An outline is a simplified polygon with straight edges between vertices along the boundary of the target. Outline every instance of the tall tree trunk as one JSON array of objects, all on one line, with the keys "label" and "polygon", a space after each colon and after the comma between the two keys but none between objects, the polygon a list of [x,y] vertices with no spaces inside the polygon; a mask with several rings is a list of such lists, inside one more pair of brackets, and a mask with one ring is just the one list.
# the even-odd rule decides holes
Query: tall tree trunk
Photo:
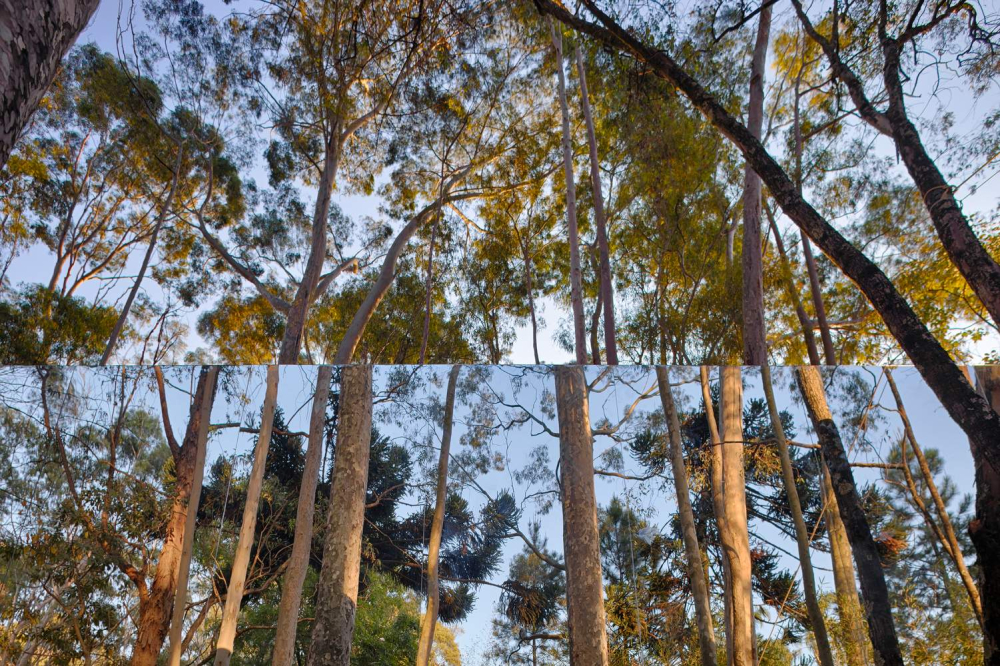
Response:
[{"label": "tall tree trunk", "polygon": [[719,533],[722,539],[724,555],[729,562],[732,600],[732,663],[736,666],[754,666],[754,643],[751,576],[752,568],[750,549],[745,487],[742,416],[742,392],[741,369],[737,366],[724,366],[720,368],[721,380],[720,404],[721,408],[722,464],[725,511],[724,529]]},{"label": "tall tree trunk", "polygon": [[292,666],[295,662],[295,644],[303,586],[308,569],[312,540],[315,509],[315,499],[324,440],[327,407],[333,368],[327,364],[318,368],[316,383],[312,404],[307,450],[297,506],[293,544],[283,583],[277,622],[277,628],[272,662],[273,666]]},{"label": "tall tree trunk", "polygon": [[426,666],[430,665],[434,634],[439,612],[439,554],[443,531],[447,498],[447,479],[454,414],[455,396],[458,377],[461,366],[455,364],[450,371],[448,383],[437,474],[436,501],[429,539],[427,567],[427,606],[421,625],[416,662],[416,666]]},{"label": "tall tree trunk", "polygon": [[816,640],[818,660],[821,666],[835,666],[823,613],[818,601],[810,551],[810,536],[803,516],[790,455],[774,394],[771,379],[770,369],[766,364],[761,366],[762,382],[781,463],[784,488],[788,497],[795,530],[806,606],[812,630]]},{"label": "tall tree trunk", "polygon": [[341,385],[341,409],[338,421],[336,450],[323,558],[311,642],[306,663],[310,666],[349,666],[359,581],[362,538],[371,436],[372,412],[372,367],[367,365],[352,365],[344,367]]},{"label": "tall tree trunk", "polygon": [[303,275],[287,313],[285,328],[279,352],[278,365],[298,364],[310,308],[317,295],[317,289],[328,249],[327,228],[334,184],[339,164],[341,147],[341,122],[335,122],[328,130],[329,136],[325,149],[323,168],[319,179],[310,238],[310,247],[306,265]]},{"label": "tall tree trunk", "polygon": [[694,599],[696,624],[698,631],[701,662],[702,666],[716,666],[716,645],[707,576],[703,565],[695,520],[690,500],[686,466],[681,443],[680,425],[667,368],[658,365],[656,371],[663,410],[666,417],[669,434],[669,452],[676,493],[689,579]]},{"label": "tall tree trunk", "polygon": [[[975,469],[976,483],[976,504],[975,517],[969,527],[969,534],[976,547],[981,597],[983,601],[983,616],[985,663],[990,666],[1000,665],[1000,500],[1000,473],[988,463],[977,460]],[[975,367],[975,374],[979,389],[990,402],[994,410],[1000,411],[1000,365]]]},{"label": "tall tree trunk", "polygon": [[601,359],[598,329],[600,325],[603,297],[603,291],[601,284],[603,277],[600,272],[599,268],[599,264],[592,251],[591,256],[591,262],[598,280],[598,294],[594,309],[591,315],[590,335],[591,351],[591,363],[594,365],[602,365]]},{"label": "tall tree trunk", "polygon": [[527,247],[527,240],[522,244],[526,286],[532,331],[532,343],[535,365],[541,365],[538,347],[538,328],[535,303],[533,291],[533,281],[531,267],[531,259]]},{"label": "tall tree trunk", "polygon": [[928,463],[917,441],[896,384],[890,370],[887,366],[884,371],[904,427],[904,435],[913,450],[922,474],[936,508],[941,525],[944,546],[949,553],[958,571],[980,625],[983,625],[982,605],[978,589],[967,567],[945,503],[939,492]]},{"label": "tall tree trunk", "polygon": [[170,211],[176,192],[182,166],[183,154],[183,143],[179,145],[170,187],[167,195],[161,207],[143,260],[133,285],[128,294],[126,301],[112,330],[104,352],[99,365],[106,366],[116,346],[119,337],[129,316],[131,308],[137,295],[154,251],[159,233],[166,218]]},{"label": "tall tree trunk", "polygon": [[5,166],[15,144],[57,73],[61,61],[88,23],[99,5],[99,0],[7,0],[0,9],[0,170]]},{"label": "tall tree trunk", "polygon": [[609,658],[605,616],[593,463],[593,444],[589,416],[587,386],[583,368],[579,366],[558,366],[554,369],[560,445],[560,467],[562,474],[563,535],[567,581],[567,609],[570,650],[570,663],[574,666],[609,666]]},{"label": "tall tree trunk", "polygon": [[612,275],[610,264],[610,257],[605,208],[600,175],[600,166],[595,128],[588,93],[585,67],[581,48],[577,44],[575,52],[581,90],[582,104],[588,139],[594,206],[594,214],[600,260],[599,264],[601,299],[603,303],[605,350],[608,365],[618,365],[618,358],[616,338]]},{"label": "tall tree trunk", "polygon": [[802,331],[810,364],[815,365],[821,364],[810,320],[804,309],[794,278],[790,262],[781,236],[772,212],[768,206],[763,206],[775,241],[775,245],[778,250],[783,272],[785,273],[786,290],[791,300]]},{"label": "tall tree trunk", "polygon": [[437,218],[432,228],[428,252],[428,263],[425,282],[425,313],[423,325],[421,344],[418,365],[425,365],[426,354],[429,338],[433,291],[433,265],[435,244],[441,211],[439,205],[437,213]]},{"label": "tall tree trunk", "polygon": [[[764,309],[762,247],[761,240],[761,180],[748,163],[745,167],[745,178],[743,196],[743,234],[742,257],[743,276],[742,291],[744,363],[748,365],[763,365],[767,363],[767,348]],[[764,113],[764,80],[766,72],[765,66],[771,21],[771,5],[762,5],[759,15],[758,30],[751,65],[748,119],[748,130],[757,140],[761,139]]]},{"label": "tall tree trunk", "polygon": [[830,474],[834,493],[854,556],[860,580],[869,632],[877,663],[883,666],[902,666],[903,662],[892,617],[892,610],[881,561],[864,512],[844,446],[827,403],[821,376],[816,366],[800,366],[797,370],[798,384]]},{"label": "tall tree trunk", "polygon": [[237,625],[256,528],[258,510],[276,405],[279,375],[279,366],[271,365],[267,367],[266,389],[259,434],[249,481],[237,548],[234,558],[231,575],[227,589],[226,600],[217,642],[215,661],[216,666],[227,666],[230,661],[236,635]]},{"label": "tall tree trunk", "polygon": [[[216,389],[218,367],[209,366],[201,368],[183,442],[178,448],[174,442],[167,413],[163,414],[164,424],[175,460],[175,494],[153,580],[145,599],[140,594],[136,643],[130,662],[132,666],[154,666],[157,662],[165,638],[170,630],[171,648],[177,645],[179,658],[180,636],[186,602],[188,577],[198,504],[200,500],[210,417]],[[165,399],[160,402],[165,410]]]},{"label": "tall tree trunk", "polygon": [[583,302],[582,275],[580,260],[573,158],[570,121],[565,81],[561,28],[551,19],[550,26],[552,39],[556,54],[558,89],[562,120],[562,147],[566,187],[567,222],[570,254],[570,276],[571,300],[576,364],[586,365],[586,339]]},{"label": "tall tree trunk", "polygon": [[833,489],[832,480],[824,459],[822,463],[821,492],[824,507],[823,516],[830,546],[831,558],[839,618],[841,626],[847,637],[845,648],[848,666],[867,666],[867,640],[858,588],[854,570],[853,555],[845,526],[840,516],[839,505]]},{"label": "tall tree trunk", "polygon": [[[722,453],[722,439],[716,418],[715,406],[711,397],[708,368],[702,364],[700,368],[700,380],[704,407],[709,428],[710,444],[710,473],[713,508],[720,537],[726,530],[725,498]],[[724,553],[722,557],[723,581],[724,623],[726,646],[727,664],[732,664],[733,660],[732,586],[729,560]]]}]

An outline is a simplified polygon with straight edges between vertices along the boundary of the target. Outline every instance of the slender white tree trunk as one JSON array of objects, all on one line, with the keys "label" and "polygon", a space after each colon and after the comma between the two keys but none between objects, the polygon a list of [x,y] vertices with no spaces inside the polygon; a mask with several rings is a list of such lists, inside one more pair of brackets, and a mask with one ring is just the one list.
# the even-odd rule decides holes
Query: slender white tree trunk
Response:
[{"label": "slender white tree trunk", "polygon": [[835,666],[824,617],[816,593],[816,587],[810,552],[810,536],[803,516],[789,450],[774,395],[771,379],[770,369],[766,364],[761,366],[762,381],[772,426],[781,461],[783,483],[788,499],[793,520],[803,582],[803,588],[808,615],[817,646],[817,655],[821,666]]},{"label": "slender white tree trunk", "polygon": [[555,48],[559,97],[562,119],[562,145],[566,187],[566,201],[570,256],[570,284],[575,353],[577,365],[587,364],[586,347],[586,332],[583,303],[582,274],[579,246],[572,142],[569,112],[566,91],[561,29],[555,20],[550,18],[550,26],[553,44]]},{"label": "slender white tree trunk", "polygon": [[447,496],[447,476],[454,415],[455,395],[460,366],[454,365],[451,370],[447,387],[446,400],[439,458],[436,492],[436,501],[429,540],[427,568],[427,607],[421,625],[416,662],[417,666],[429,666],[433,645],[433,639],[439,611],[439,554],[443,531]]},{"label": "slender white tree trunk", "polygon": [[315,510],[315,498],[325,433],[326,411],[329,395],[333,366],[319,366],[312,405],[307,449],[302,481],[300,486],[296,517],[293,545],[283,583],[283,593],[280,601],[274,650],[272,662],[273,666],[292,666],[295,662],[295,643],[303,586],[308,569],[312,541]]},{"label": "slender white tree trunk", "polygon": [[656,371],[661,399],[669,431],[670,459],[673,475],[686,558],[688,574],[695,606],[695,618],[698,630],[701,662],[703,666],[716,666],[716,645],[707,577],[703,564],[694,515],[689,495],[688,473],[683,454],[680,430],[680,425],[667,368],[658,365]]},{"label": "slender white tree trunk", "polygon": [[554,371],[560,442],[560,468],[562,475],[563,534],[567,582],[567,609],[570,652],[570,663],[574,666],[608,666],[609,662],[594,478],[593,451],[586,383],[583,367],[577,366],[557,366]]},{"label": "slender white tree trunk", "polygon": [[[767,363],[767,350],[764,312],[763,273],[761,238],[761,179],[748,164],[745,168],[745,178],[743,198],[743,239],[742,254],[743,276],[742,294],[743,298],[743,323],[744,363],[748,365],[763,365]],[[748,119],[747,126],[750,133],[759,140],[762,136],[764,96],[765,67],[771,20],[771,5],[763,5],[760,11],[758,29],[751,66]]]},{"label": "slender white tree trunk", "polygon": [[271,365],[267,367],[266,389],[261,424],[248,486],[238,543],[226,596],[226,600],[219,632],[215,660],[216,666],[227,666],[230,661],[236,635],[237,622],[242,600],[256,528],[258,510],[276,406],[279,375],[279,366]]},{"label": "slender white tree trunk", "polygon": [[581,90],[582,104],[588,139],[595,222],[599,254],[600,286],[603,307],[605,351],[608,366],[618,364],[612,277],[606,217],[600,173],[600,166],[595,128],[589,98],[584,61],[581,48],[577,44],[575,52]]},{"label": "slender white tree trunk", "polygon": [[328,511],[324,551],[312,635],[307,660],[308,666],[349,666],[360,573],[360,563],[371,436],[372,412],[372,368],[368,365],[352,365],[344,367],[341,385],[341,409],[338,421],[337,438],[330,506]]}]

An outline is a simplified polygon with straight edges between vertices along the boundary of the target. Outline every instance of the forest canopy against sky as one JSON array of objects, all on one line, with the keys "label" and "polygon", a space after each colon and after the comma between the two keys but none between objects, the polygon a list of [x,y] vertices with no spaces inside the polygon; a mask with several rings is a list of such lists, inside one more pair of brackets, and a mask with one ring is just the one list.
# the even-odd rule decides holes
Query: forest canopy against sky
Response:
[{"label": "forest canopy against sky", "polygon": [[[890,282],[915,319],[953,359],[980,362],[997,359],[997,199],[996,8],[987,3],[892,3],[883,19],[899,47],[887,60],[877,2],[840,5],[835,31],[830,6],[767,2],[768,32],[762,32],[756,3],[583,3],[575,16],[594,27],[598,10],[667,54],[733,120],[757,136],[775,168],[747,181],[746,142],[645,55],[564,20],[550,21],[552,2],[334,2],[291,2],[137,0],[100,5],[12,146],[0,180],[0,322],[4,363],[219,360],[225,362],[553,362],[581,356],[589,362],[760,362],[762,349],[771,362],[875,363],[917,358],[900,343],[899,305],[882,305],[879,296]],[[803,225],[802,200],[848,244],[824,247],[815,219]],[[888,279],[880,284],[851,252],[857,249]],[[760,241],[760,253],[744,249],[746,233]]]}]

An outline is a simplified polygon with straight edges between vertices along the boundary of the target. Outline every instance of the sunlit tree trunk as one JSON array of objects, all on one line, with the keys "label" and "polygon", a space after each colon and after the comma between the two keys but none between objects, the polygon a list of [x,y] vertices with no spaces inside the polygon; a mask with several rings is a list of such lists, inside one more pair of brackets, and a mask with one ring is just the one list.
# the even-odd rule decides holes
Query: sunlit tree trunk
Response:
[{"label": "sunlit tree trunk", "polygon": [[99,0],[8,0],[0,13],[0,169],[4,168],[18,138],[56,75],[61,61],[88,23],[99,5]]},{"label": "sunlit tree trunk", "polygon": [[454,416],[455,396],[458,376],[461,366],[454,365],[449,374],[437,474],[436,501],[429,538],[427,568],[427,606],[421,625],[416,662],[417,666],[429,666],[432,652],[434,633],[438,618],[440,581],[439,576],[439,554],[443,531],[447,496],[447,479],[451,440]]},{"label": "sunlit tree trunk", "polygon": [[[708,457],[709,461],[712,500],[720,541],[726,525],[724,482],[722,454],[722,439],[716,417],[716,409],[711,397],[708,367],[700,366],[700,380],[704,407],[709,428],[711,450]],[[732,590],[729,560],[723,553],[722,559],[723,581],[724,623],[726,642],[727,663],[731,664],[733,659],[732,634]]]},{"label": "sunlit tree trunk", "polygon": [[372,412],[372,367],[367,365],[353,365],[343,368],[341,387],[341,405],[338,421],[336,450],[322,564],[311,640],[307,661],[308,666],[349,666],[359,581],[362,538],[371,436]]},{"label": "sunlit tree trunk", "polygon": [[309,558],[312,542],[315,507],[315,499],[324,439],[327,406],[333,369],[330,365],[319,366],[312,404],[306,457],[297,506],[293,544],[282,586],[282,595],[279,608],[274,650],[272,662],[273,666],[291,666],[295,661],[295,643],[303,586],[309,566]]},{"label": "sunlit tree trunk", "polygon": [[238,542],[226,595],[226,601],[218,636],[215,660],[216,666],[227,666],[231,658],[236,634],[237,622],[242,600],[256,528],[258,510],[276,405],[279,375],[279,366],[271,365],[267,367],[266,389],[261,424],[248,485]]},{"label": "sunlit tree trunk", "polygon": [[669,433],[669,457],[673,475],[686,559],[688,575],[695,607],[695,618],[698,631],[701,662],[703,666],[716,666],[716,645],[707,576],[703,566],[695,519],[689,496],[688,473],[683,454],[680,430],[680,425],[667,368],[658,365],[656,371],[660,394]]},{"label": "sunlit tree trunk", "polygon": [[725,508],[724,528],[720,533],[722,538],[724,555],[729,561],[732,601],[732,663],[736,666],[754,666],[754,640],[752,606],[751,562],[745,488],[742,415],[742,392],[741,369],[737,366],[724,366],[720,368],[721,382],[721,414],[723,493]]},{"label": "sunlit tree trunk", "polygon": [[[742,293],[744,363],[748,365],[762,365],[767,363],[767,351],[764,308],[762,250],[761,243],[761,180],[748,163],[745,167],[745,176],[743,196],[743,234],[742,257],[743,276]],[[762,5],[759,15],[758,29],[751,64],[748,118],[747,122],[750,133],[759,140],[762,135],[763,118],[765,65],[768,46],[771,20],[771,5]]]},{"label": "sunlit tree trunk", "polygon": [[601,300],[603,305],[605,352],[608,366],[618,364],[612,277],[606,217],[600,173],[600,166],[596,134],[590,105],[584,61],[581,49],[577,44],[575,52],[581,91],[583,113],[587,130],[593,198],[594,214],[598,245]]},{"label": "sunlit tree trunk", "polygon": [[828,405],[819,369],[814,366],[800,366],[797,370],[798,384],[830,474],[834,495],[837,499],[839,514],[843,522],[852,549],[860,580],[870,639],[875,653],[876,661],[886,666],[902,666],[903,662],[896,634],[888,591],[878,551],[867,521],[843,444]]},{"label": "sunlit tree trunk", "polygon": [[[198,504],[200,499],[211,411],[216,389],[218,367],[201,367],[183,442],[179,447],[175,444],[169,424],[169,417],[164,410],[163,418],[175,463],[175,492],[153,580],[146,595],[140,592],[137,627],[137,640],[131,659],[132,666],[152,666],[156,664],[168,631],[170,636],[171,653],[176,648],[178,662],[184,611],[187,597],[187,586]],[[161,398],[161,406],[165,409],[165,400]]]},{"label": "sunlit tree trunk", "polygon": [[594,478],[593,445],[590,423],[586,381],[583,368],[579,366],[558,366],[554,369],[560,445],[560,467],[562,479],[563,534],[567,581],[567,610],[570,651],[570,663],[574,666],[608,666],[609,662]]},{"label": "sunlit tree trunk", "polygon": [[789,506],[793,520],[803,584],[803,589],[808,615],[817,646],[817,655],[821,666],[835,666],[823,613],[818,601],[810,551],[810,536],[803,516],[790,455],[779,412],[775,399],[771,379],[770,369],[766,364],[761,366],[762,381],[772,426],[781,461],[783,483],[789,502]]},{"label": "sunlit tree trunk", "polygon": [[586,364],[586,337],[583,302],[582,275],[580,260],[572,144],[570,121],[565,82],[562,36],[558,23],[553,20],[550,25],[553,44],[555,48],[559,99],[562,118],[562,147],[566,187],[567,224],[569,237],[571,302],[576,362],[581,365]]}]

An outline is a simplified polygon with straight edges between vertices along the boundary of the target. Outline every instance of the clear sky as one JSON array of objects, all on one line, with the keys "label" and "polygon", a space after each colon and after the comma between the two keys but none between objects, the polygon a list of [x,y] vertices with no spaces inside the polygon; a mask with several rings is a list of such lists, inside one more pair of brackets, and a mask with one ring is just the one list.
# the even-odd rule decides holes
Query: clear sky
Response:
[{"label": "clear sky", "polygon": [[[421,454],[436,460],[441,427],[419,410],[443,401],[447,368],[428,366],[420,369],[377,367],[375,421],[380,430],[411,451],[415,460]],[[925,449],[938,448],[943,454],[946,470],[961,490],[973,492],[973,466],[967,440],[913,368],[900,368],[894,373],[919,442]],[[489,445],[504,461],[504,468],[476,479],[493,496],[502,489],[511,490],[518,500],[541,488],[515,481],[512,472],[529,464],[528,452],[540,446],[548,452],[548,467],[552,471],[558,458],[558,441],[534,423],[499,432]],[[545,416],[542,406],[544,393],[552,391],[553,379],[543,368],[489,367],[487,385],[509,404],[519,403],[553,430],[558,430],[554,416]],[[591,395],[590,409],[592,424],[620,422],[639,395],[656,385],[652,369],[622,367],[597,386],[604,389]],[[614,495],[628,495],[632,507],[646,517],[652,527],[667,529],[676,509],[675,498],[666,484],[655,485],[598,476],[596,483],[599,504],[606,505]],[[497,588],[481,587],[474,610],[457,628],[465,664],[477,664],[490,643],[490,623],[498,596]],[[263,398],[263,367],[231,369],[230,385],[240,393],[249,388],[246,404],[220,393],[213,415],[213,423],[230,422],[258,414]],[[284,367],[280,373],[279,400],[292,430],[307,431],[314,367]],[[868,437],[871,446],[851,452],[851,461],[876,462],[884,458],[902,429],[895,413],[875,411]],[[775,369],[774,376],[778,405],[792,414],[797,429],[796,442],[815,442],[803,407],[791,385],[791,370]],[[525,502],[522,530],[533,517],[540,521],[550,549],[562,553],[562,522],[558,501],[546,514]],[[250,454],[254,437],[229,429],[217,431],[212,437],[208,458],[209,464],[222,452]],[[696,409],[701,395],[694,370],[681,368],[673,370],[681,409]],[[871,387],[877,384],[875,403],[895,407],[879,368],[845,368],[837,371],[856,373]],[[620,430],[625,438],[639,428],[647,416],[661,409],[655,389],[648,399],[642,400]],[[460,453],[472,408],[460,393],[455,416],[453,455]],[[170,406],[174,427],[180,432],[187,416],[187,396],[180,389],[171,389]],[[618,447],[624,455],[626,470],[639,471],[623,444],[601,435],[594,442],[598,468],[601,452]],[[401,372],[412,373],[412,386],[418,387],[404,401],[386,396],[386,388],[397,384]],[[818,581],[823,590],[833,589],[828,557],[814,550]],[[503,563],[493,581],[504,581],[511,558],[523,548],[520,542],[512,539],[506,544]],[[790,553],[795,551],[794,543],[768,526],[758,526],[760,534]],[[745,399],[763,396],[757,370],[744,372]],[[461,489],[464,497],[477,509],[483,503],[483,495],[469,485]],[[188,368],[168,372],[178,387],[187,385],[191,376]],[[855,469],[859,482],[872,482],[880,478],[877,469]],[[153,394],[144,396],[154,414],[159,412]],[[797,561],[784,555],[782,565],[795,571]],[[831,404],[835,414],[844,404],[831,393]],[[601,370],[590,367],[587,374],[592,382]],[[78,381],[85,381],[91,371],[78,370]],[[411,492],[409,500],[420,505],[424,500]],[[421,479],[420,467],[415,467],[414,482]],[[450,477],[456,484],[459,476],[453,467]],[[463,367],[462,377],[474,371]]]}]

